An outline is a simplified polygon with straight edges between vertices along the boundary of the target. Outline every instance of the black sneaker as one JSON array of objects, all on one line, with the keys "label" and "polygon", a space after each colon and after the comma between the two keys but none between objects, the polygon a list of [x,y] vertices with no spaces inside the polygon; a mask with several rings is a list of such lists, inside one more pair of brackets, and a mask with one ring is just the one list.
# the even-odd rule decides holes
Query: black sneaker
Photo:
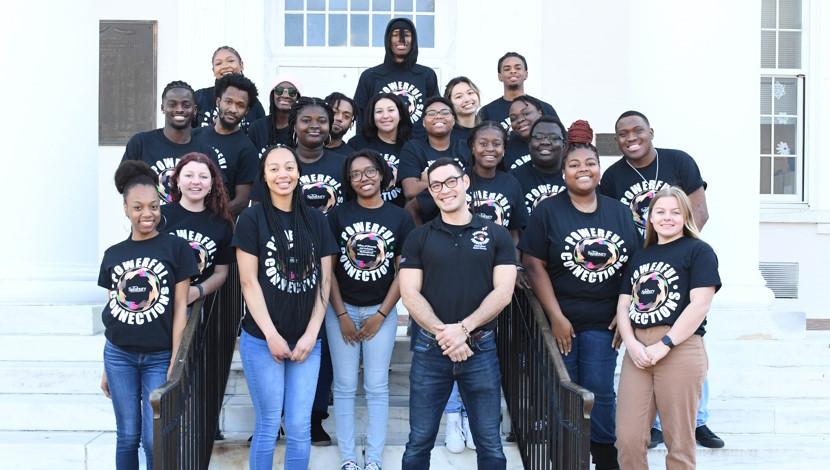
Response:
[{"label": "black sneaker", "polygon": [[725,446],[725,442],[713,432],[705,425],[703,425],[696,428],[695,432],[695,436],[697,443],[706,448],[722,448]]},{"label": "black sneaker", "polygon": [[648,445],[648,449],[652,449],[656,447],[660,444],[664,442],[663,434],[662,431],[656,428],[651,428],[650,435],[650,441]]},{"label": "black sneaker", "polygon": [[317,416],[313,415],[311,421],[311,442],[313,446],[328,446],[332,443],[330,435],[326,432],[322,425],[322,421],[321,416]]}]

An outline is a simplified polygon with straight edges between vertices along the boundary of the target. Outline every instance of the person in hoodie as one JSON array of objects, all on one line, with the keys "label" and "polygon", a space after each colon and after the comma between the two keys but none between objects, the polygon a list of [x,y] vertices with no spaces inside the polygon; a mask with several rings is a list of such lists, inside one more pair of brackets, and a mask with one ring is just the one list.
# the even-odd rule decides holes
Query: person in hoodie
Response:
[{"label": "person in hoodie", "polygon": [[[418,50],[417,33],[413,22],[405,18],[394,18],[387,26],[384,37],[385,51],[384,63],[365,70],[361,75],[353,98],[359,110],[365,109],[372,95],[380,93],[392,93],[404,99],[413,129],[413,137],[422,137],[425,133],[422,123],[426,98],[439,95],[439,90],[436,74],[431,68],[417,64]],[[358,131],[364,122],[358,120]]]}]

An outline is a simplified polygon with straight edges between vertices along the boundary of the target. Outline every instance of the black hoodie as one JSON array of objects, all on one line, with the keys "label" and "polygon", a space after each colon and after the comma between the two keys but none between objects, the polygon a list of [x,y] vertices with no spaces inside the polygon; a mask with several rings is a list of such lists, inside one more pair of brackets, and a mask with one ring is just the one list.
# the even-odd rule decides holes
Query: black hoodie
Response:
[{"label": "black hoodie", "polygon": [[[393,93],[400,96],[404,99],[409,110],[414,135],[424,135],[422,120],[424,103],[427,98],[439,95],[436,73],[430,68],[417,64],[418,48],[417,35],[414,24],[407,18],[397,18],[391,20],[387,26],[384,37],[385,51],[384,63],[366,70],[362,72],[354,96],[354,100],[358,108],[365,111],[367,105],[372,95],[384,92]],[[405,22],[412,34],[412,47],[403,63],[395,63],[391,42],[392,26],[397,22]],[[364,113],[367,116],[373,116],[372,112]],[[361,125],[358,120],[358,134]]]}]

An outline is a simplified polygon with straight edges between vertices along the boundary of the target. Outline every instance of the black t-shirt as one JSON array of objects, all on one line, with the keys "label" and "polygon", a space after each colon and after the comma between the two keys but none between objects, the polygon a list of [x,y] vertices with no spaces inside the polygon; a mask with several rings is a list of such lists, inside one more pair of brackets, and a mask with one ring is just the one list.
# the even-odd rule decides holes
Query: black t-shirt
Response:
[{"label": "black t-shirt", "polygon": [[[218,110],[216,107],[215,87],[202,88],[195,92],[195,99],[198,113],[194,120],[194,127],[212,127],[218,114]],[[265,112],[261,103],[256,99],[253,104],[240,123],[242,130],[248,132],[250,124],[264,116]]]},{"label": "black t-shirt", "polygon": [[602,194],[618,200],[628,207],[641,235],[644,236],[649,204],[657,191],[671,185],[680,187],[686,194],[690,194],[702,187],[705,189],[706,185],[702,178],[699,168],[691,156],[680,150],[657,148],[657,157],[648,166],[634,170],[623,157],[609,167],[603,175],[599,189]]},{"label": "black t-shirt", "polygon": [[[718,291],[721,285],[718,269],[718,259],[713,249],[704,241],[684,236],[667,244],[650,246],[634,254],[626,267],[619,293],[633,296],[628,314],[634,328],[647,328],[658,325],[673,325],[690,302],[689,294],[692,289],[712,286]],[[706,322],[705,318],[694,334],[704,335]]]},{"label": "black t-shirt", "polygon": [[281,129],[276,129],[275,138],[274,142],[269,141],[269,130],[272,124],[269,117],[266,116],[253,122],[248,130],[248,136],[256,149],[260,158],[264,149],[271,145],[280,144],[293,147],[292,134],[291,128],[287,126]]},{"label": "black t-shirt", "polygon": [[[500,122],[503,127],[510,132],[511,124],[509,118],[509,108],[513,101],[508,101],[502,96],[481,108],[477,114],[481,122],[488,121],[493,121]],[[542,101],[543,114],[553,116],[558,118],[556,111],[550,104]]]},{"label": "black t-shirt", "polygon": [[[289,344],[293,344],[304,334],[309,322],[312,306],[307,312],[297,312],[298,304],[298,293],[311,291],[317,289],[319,278],[319,270],[310,266],[303,273],[285,272],[285,264],[283,260],[275,259],[275,239],[268,225],[265,210],[273,210],[280,225],[286,227],[291,225],[291,214],[279,210],[268,204],[259,204],[245,209],[240,215],[238,219],[232,245],[237,248],[258,258],[258,280],[261,287],[269,315],[278,332]],[[338,248],[327,222],[321,213],[311,210],[310,228],[319,258],[337,254]],[[246,314],[243,320],[243,328],[251,335],[264,339],[264,335],[250,314]],[[293,231],[285,228],[279,236],[284,237],[293,245]],[[296,318],[303,318],[301,322],[291,320]]]},{"label": "black t-shirt", "polygon": [[299,181],[306,204],[326,214],[337,205],[342,203],[344,199],[342,188],[343,169],[345,162],[345,157],[341,154],[324,149],[322,156],[313,163],[300,162],[301,175]]},{"label": "black t-shirt", "polygon": [[341,154],[344,158],[349,156],[354,151],[345,141],[341,141],[339,145],[335,147],[327,147],[326,150],[336,153]]},{"label": "black t-shirt", "polygon": [[414,223],[406,211],[397,206],[387,203],[378,208],[364,208],[355,201],[349,201],[333,209],[328,215],[328,221],[340,247],[340,255],[336,264],[335,273],[343,300],[351,305],[364,306],[378,305],[382,303],[396,275],[395,257],[400,255],[405,240],[414,227]]},{"label": "black t-shirt", "polygon": [[468,205],[475,214],[487,220],[503,226],[510,230],[521,230],[525,226],[527,219],[527,214],[524,209],[521,188],[517,180],[512,176],[502,171],[496,171],[494,178],[486,178],[476,175],[471,176],[472,183],[467,196]]},{"label": "black t-shirt", "polygon": [[135,241],[130,238],[110,247],[105,251],[99,272],[98,285],[109,291],[109,300],[102,311],[102,320],[105,327],[105,336],[113,344],[128,351],[141,353],[172,350],[172,330],[174,310],[175,288],[176,284],[197,274],[198,269],[190,247],[183,239],[165,233],[161,233],[151,239]]},{"label": "black t-shirt", "polygon": [[504,167],[508,171],[512,171],[528,163],[531,159],[529,151],[529,142],[523,139],[517,134],[515,132],[511,132],[508,138],[505,149],[505,154],[502,163]]},{"label": "black t-shirt", "polygon": [[219,163],[210,147],[204,144],[193,135],[189,143],[185,144],[174,143],[165,136],[162,128],[149,131],[138,133],[131,137],[128,142],[121,161],[136,160],[146,162],[154,172],[159,175],[159,181],[157,187],[162,204],[172,201],[169,186],[169,180],[182,156],[191,152],[203,153],[213,159],[215,163]]},{"label": "black t-shirt", "polygon": [[[439,95],[437,76],[431,68],[417,64],[409,68],[397,65],[392,66],[380,65],[367,69],[362,72],[354,94],[354,100],[358,109],[365,110],[372,96],[381,93],[392,93],[403,99],[405,107],[409,112],[410,120],[412,124],[413,135],[418,136],[425,135],[422,123],[425,102],[428,98]],[[360,131],[363,122],[358,121],[357,130]]]},{"label": "black t-shirt", "polygon": [[215,265],[226,265],[231,262],[232,254],[230,248],[233,232],[231,225],[223,219],[207,210],[200,212],[192,212],[182,207],[180,203],[172,203],[162,207],[162,223],[158,230],[183,238],[189,245],[193,252],[198,268],[198,275],[193,277],[192,281],[193,285],[203,282],[213,274]]},{"label": "black t-shirt", "polygon": [[461,163],[464,168],[469,168],[471,160],[471,156],[468,146],[460,141],[452,139],[450,145],[447,150],[437,150],[431,147],[427,139],[410,139],[403,147],[401,151],[401,160],[398,174],[401,181],[406,178],[413,177],[420,180],[422,172],[438,159],[443,157],[447,157],[455,159]]},{"label": "black t-shirt", "polygon": [[[440,216],[412,231],[404,246],[400,266],[404,268],[420,269],[424,273],[421,293],[431,306],[438,319],[445,323],[458,323],[471,314],[493,290],[493,268],[498,265],[516,265],[516,253],[510,234],[505,228],[478,217],[473,217],[470,223],[462,227],[445,224]],[[495,328],[496,321],[493,320],[479,329],[491,330]]]},{"label": "black t-shirt", "polygon": [[388,187],[382,191],[382,197],[384,201],[391,202],[403,208],[405,200],[400,182],[399,169],[401,150],[403,143],[390,144],[378,138],[375,138],[367,141],[362,135],[358,135],[349,140],[348,146],[354,151],[365,149],[371,149],[381,154],[392,172],[393,177]]},{"label": "black t-shirt", "polygon": [[544,200],[549,197],[554,196],[566,190],[562,174],[562,172],[558,171],[551,174],[545,173],[539,170],[531,163],[523,165],[510,172],[518,181],[521,187],[524,203],[527,209],[528,215]]},{"label": "black t-shirt", "polygon": [[235,196],[236,185],[254,184],[258,171],[257,151],[245,133],[240,130],[227,135],[217,133],[214,127],[205,127],[194,130],[194,134],[199,141],[210,146],[214,157],[218,161],[224,177],[224,182],[231,201]]},{"label": "black t-shirt", "polygon": [[467,141],[472,132],[474,128],[470,128],[462,126],[456,122],[454,126],[451,135],[451,139],[461,141],[463,145],[467,146]]},{"label": "black t-shirt", "polygon": [[629,259],[639,248],[641,240],[627,210],[613,199],[598,194],[597,210],[589,214],[578,211],[566,194],[543,201],[532,213],[519,244],[520,250],[547,263],[547,269],[561,310],[576,331],[607,328],[615,314],[618,294],[624,268]]}]

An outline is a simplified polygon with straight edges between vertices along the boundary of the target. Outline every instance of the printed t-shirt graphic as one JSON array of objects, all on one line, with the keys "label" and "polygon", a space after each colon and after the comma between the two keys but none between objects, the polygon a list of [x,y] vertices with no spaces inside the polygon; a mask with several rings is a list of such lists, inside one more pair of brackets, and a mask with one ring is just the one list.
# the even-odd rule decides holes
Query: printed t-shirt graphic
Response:
[{"label": "printed t-shirt graphic", "polygon": [[180,144],[170,141],[164,134],[162,128],[149,131],[138,133],[131,137],[126,146],[122,161],[131,160],[144,161],[159,177],[157,188],[162,205],[172,201],[170,191],[169,180],[182,156],[191,152],[199,152],[213,158],[211,147],[202,143],[195,136],[191,137],[190,143]]},{"label": "printed t-shirt graphic", "polygon": [[405,200],[400,182],[399,173],[400,160],[399,157],[403,143],[390,144],[377,138],[367,141],[362,135],[358,135],[349,140],[348,146],[354,151],[358,151],[364,149],[370,149],[379,153],[384,159],[391,173],[392,178],[388,186],[382,190],[382,199],[397,205],[403,207]]},{"label": "printed t-shirt graphic", "polygon": [[188,243],[192,250],[198,266],[198,275],[192,279],[192,284],[197,284],[205,280],[213,274],[215,265],[226,265],[230,263],[233,255],[230,246],[232,231],[230,224],[220,217],[213,214],[206,210],[199,212],[190,212],[178,203],[172,203],[162,207],[162,223],[158,230],[167,232],[184,240]]},{"label": "printed t-shirt graphic", "polygon": [[498,170],[493,178],[486,178],[476,175],[472,179],[472,184],[467,196],[468,204],[473,212],[480,217],[493,222],[510,230],[519,230],[524,227],[527,218],[523,206],[520,185],[513,176]]},{"label": "printed t-shirt graphic", "polygon": [[545,173],[539,170],[532,164],[523,165],[510,172],[518,181],[522,189],[524,203],[529,214],[543,201],[548,198],[556,195],[566,190],[561,171],[557,171],[551,174]]},{"label": "printed t-shirt graphic", "polygon": [[306,204],[321,211],[324,215],[337,205],[343,203],[342,181],[345,159],[341,154],[324,150],[322,156],[316,161],[312,163],[305,163],[300,161],[301,174],[299,182]]},{"label": "printed t-shirt graphic", "polygon": [[599,189],[602,194],[618,200],[628,207],[631,212],[632,218],[643,237],[645,233],[645,226],[648,215],[648,207],[656,192],[668,186],[679,186],[686,194],[690,194],[701,188],[706,188],[706,184],[703,180],[697,165],[690,155],[680,150],[658,148],[655,160],[645,167],[634,170],[623,157],[609,167],[603,175]]}]

